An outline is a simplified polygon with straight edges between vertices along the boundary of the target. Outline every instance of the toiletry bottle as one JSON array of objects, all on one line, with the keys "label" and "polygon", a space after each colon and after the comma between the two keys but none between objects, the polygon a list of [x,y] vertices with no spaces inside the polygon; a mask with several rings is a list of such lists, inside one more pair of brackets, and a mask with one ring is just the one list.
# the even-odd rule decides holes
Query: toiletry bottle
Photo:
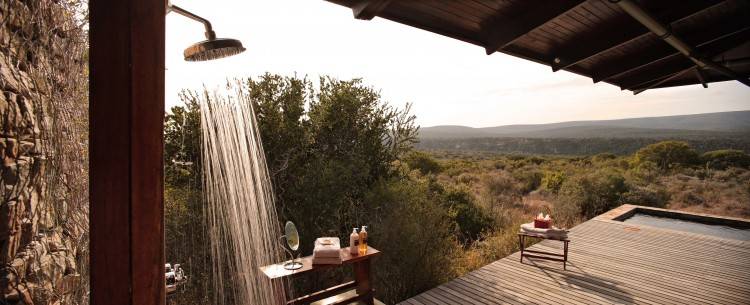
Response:
[{"label": "toiletry bottle", "polygon": [[363,255],[367,253],[368,243],[368,234],[366,230],[367,226],[362,226],[362,227],[359,234],[359,255]]},{"label": "toiletry bottle", "polygon": [[358,255],[359,241],[359,235],[357,231],[359,229],[355,228],[354,228],[352,233],[350,235],[350,247],[349,245],[350,254],[354,255]]}]

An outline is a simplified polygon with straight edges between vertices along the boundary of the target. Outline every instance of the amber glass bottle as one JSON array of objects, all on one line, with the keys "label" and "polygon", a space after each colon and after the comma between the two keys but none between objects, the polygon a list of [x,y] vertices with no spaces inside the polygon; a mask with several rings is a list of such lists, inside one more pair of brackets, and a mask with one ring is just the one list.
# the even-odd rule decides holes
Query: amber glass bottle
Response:
[{"label": "amber glass bottle", "polygon": [[367,226],[362,226],[362,228],[360,232],[359,233],[359,255],[363,255],[367,253],[368,245],[368,234],[366,230]]}]

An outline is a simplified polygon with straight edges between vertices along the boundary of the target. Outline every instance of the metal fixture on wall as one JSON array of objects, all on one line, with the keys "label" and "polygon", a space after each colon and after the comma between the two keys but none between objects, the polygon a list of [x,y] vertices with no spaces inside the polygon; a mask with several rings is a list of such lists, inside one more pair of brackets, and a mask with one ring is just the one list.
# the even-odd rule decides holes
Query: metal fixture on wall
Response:
[{"label": "metal fixture on wall", "polygon": [[206,40],[195,43],[184,50],[184,59],[187,61],[207,61],[232,56],[244,52],[245,49],[240,41],[236,39],[224,38],[216,38],[216,35],[212,28],[211,23],[207,20],[175,5],[169,4],[167,13],[174,12],[194,20],[200,22],[204,25]]}]

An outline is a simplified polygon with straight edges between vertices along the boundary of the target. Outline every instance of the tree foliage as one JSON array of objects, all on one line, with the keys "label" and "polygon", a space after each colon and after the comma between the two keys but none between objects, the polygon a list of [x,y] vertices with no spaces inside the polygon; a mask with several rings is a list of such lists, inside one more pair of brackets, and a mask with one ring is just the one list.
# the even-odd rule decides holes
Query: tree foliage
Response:
[{"label": "tree foliage", "polygon": [[724,170],[730,167],[750,168],[750,156],[743,151],[730,149],[726,149],[724,150],[717,150],[704,153],[701,158],[708,168]]},{"label": "tree foliage", "polygon": [[680,166],[692,165],[696,164],[699,159],[697,153],[688,143],[680,141],[664,141],[649,145],[637,151],[635,155],[635,163],[651,162],[655,163],[660,169],[665,170],[671,169]]}]

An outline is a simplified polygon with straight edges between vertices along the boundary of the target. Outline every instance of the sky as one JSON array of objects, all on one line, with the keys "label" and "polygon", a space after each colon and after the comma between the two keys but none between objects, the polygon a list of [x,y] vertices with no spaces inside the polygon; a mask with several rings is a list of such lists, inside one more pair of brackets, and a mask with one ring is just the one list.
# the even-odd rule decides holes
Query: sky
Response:
[{"label": "sky", "polygon": [[591,79],[564,71],[552,72],[550,67],[500,53],[488,56],[481,47],[376,17],[370,21],[356,20],[348,8],[320,0],[219,0],[203,1],[173,0],[172,3],[210,20],[218,37],[235,38],[241,40],[247,51],[232,57],[206,62],[187,62],[183,60],[183,48],[204,39],[203,25],[174,13],[168,13],[166,21],[166,108],[181,104],[177,93],[182,89],[221,88],[228,78],[257,76],[267,72],[285,75],[307,76],[316,83],[319,75],[328,75],[341,79],[362,78],[366,84],[379,90],[384,100],[399,107],[412,102],[412,112],[421,126],[450,125],[484,127],[514,124],[531,124],[581,120],[594,120],[744,110],[750,110],[750,88],[735,82],[712,83],[707,90],[698,85],[647,91],[636,96],[615,86],[604,83],[593,84]]}]

